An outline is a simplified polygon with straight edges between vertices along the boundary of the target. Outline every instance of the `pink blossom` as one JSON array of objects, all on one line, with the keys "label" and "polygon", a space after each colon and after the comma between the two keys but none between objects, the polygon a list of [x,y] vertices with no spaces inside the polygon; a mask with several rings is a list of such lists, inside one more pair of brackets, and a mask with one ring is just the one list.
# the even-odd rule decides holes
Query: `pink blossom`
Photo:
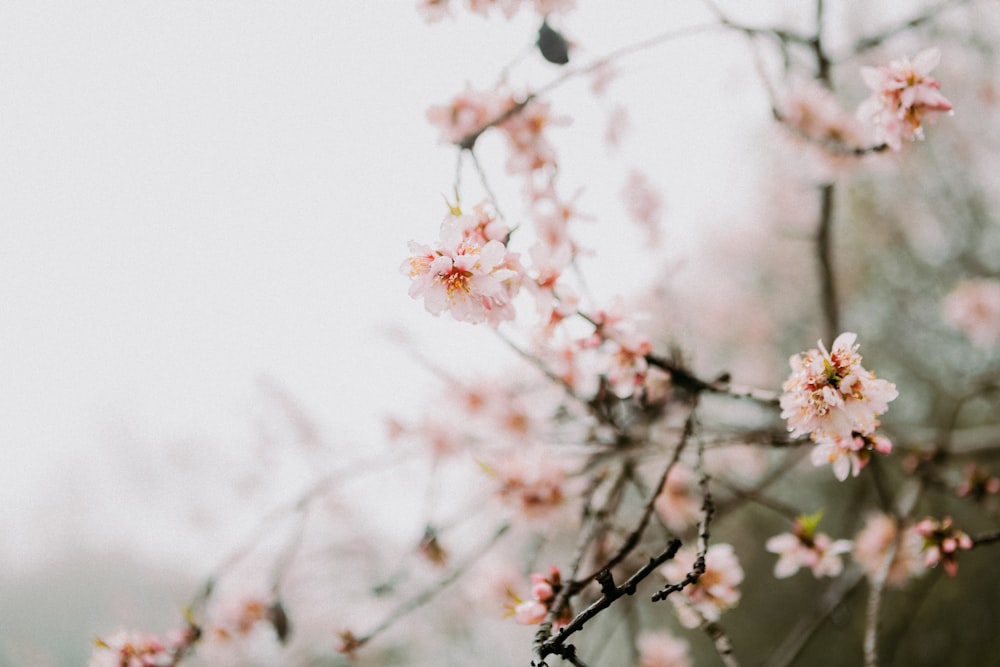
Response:
[{"label": "pink blossom", "polygon": [[418,11],[427,23],[435,23],[450,15],[450,0],[419,0],[417,7]]},{"label": "pink blossom", "polygon": [[497,494],[502,501],[516,510],[521,517],[531,519],[547,514],[562,506],[564,499],[565,471],[557,460],[541,447],[532,447],[499,457],[489,465],[482,464],[487,473],[496,478],[498,483]]},{"label": "pink blossom", "polygon": [[887,66],[861,68],[861,75],[868,87],[873,91],[872,96],[863,102],[857,111],[860,119],[874,123],[878,140],[885,142],[893,150],[900,150],[902,140],[923,139],[922,120],[927,112],[950,112],[953,106],[939,91],[940,83],[927,75],[940,62],[940,51],[936,49],[927,49],[916,56],[912,62],[905,58],[892,62]]},{"label": "pink blossom", "polygon": [[829,89],[813,80],[794,86],[780,103],[782,120],[804,138],[810,141],[852,147],[861,145],[860,129],[857,125],[857,121],[842,109],[837,99]]},{"label": "pink blossom", "polygon": [[830,464],[836,478],[840,481],[846,480],[849,475],[857,477],[862,469],[869,463],[873,452],[888,454],[892,452],[892,445],[889,439],[880,435],[873,435],[863,436],[855,433],[849,438],[820,438],[811,453],[811,462],[816,466]]},{"label": "pink blossom", "polygon": [[545,136],[545,131],[548,127],[569,124],[569,117],[555,117],[551,115],[551,107],[548,102],[531,100],[518,111],[502,122],[499,127],[506,134],[511,151],[507,164],[508,173],[528,173],[555,166],[557,161],[555,151]]},{"label": "pink blossom", "polygon": [[952,326],[960,330],[976,345],[987,348],[997,343],[1000,338],[1000,280],[990,279],[965,280],[957,284],[944,300],[943,307],[944,320]]},{"label": "pink blossom", "polygon": [[972,539],[963,531],[955,527],[951,517],[946,517],[940,520],[927,517],[915,525],[915,532],[923,538],[924,564],[930,568],[941,562],[947,574],[953,577],[957,575],[957,551],[973,549]]},{"label": "pink blossom", "polygon": [[[531,600],[523,601],[511,592],[507,591],[514,601],[514,606],[507,606],[517,623],[528,625],[536,625],[545,620],[558,593],[562,588],[560,571],[555,566],[551,566],[547,576],[537,572],[530,575],[531,585]],[[566,625],[572,617],[572,611],[567,604],[553,623],[553,628],[558,629]]]},{"label": "pink blossom", "polygon": [[1000,493],[1000,478],[991,475],[990,469],[971,463],[966,466],[963,479],[956,488],[956,494],[960,497],[970,497],[977,501],[981,501],[988,496]]},{"label": "pink blossom", "polygon": [[780,400],[782,411],[781,416],[786,419],[793,436],[808,434],[815,440],[853,439],[853,434],[870,435],[878,426],[877,416],[886,411],[889,402],[898,396],[895,384],[879,379],[861,365],[862,357],[857,354],[856,333],[842,333],[834,342],[830,353],[819,340],[818,348],[791,357],[789,363],[793,371],[783,386],[784,393]]},{"label": "pink blossom", "polygon": [[632,170],[621,192],[621,197],[628,217],[647,232],[648,241],[653,246],[658,245],[660,238],[660,228],[663,212],[663,198],[652,184],[640,171]]},{"label": "pink blossom", "polygon": [[605,144],[609,149],[618,147],[621,143],[622,139],[629,127],[629,115],[626,107],[619,105],[613,108],[609,113],[605,129],[604,140]]},{"label": "pink blossom", "polygon": [[441,224],[441,240],[436,248],[410,242],[411,255],[403,264],[400,270],[409,275],[412,280],[409,293],[412,298],[423,298],[426,309],[434,315],[449,311],[455,319],[472,323],[487,322],[495,327],[502,321],[513,319],[515,314],[511,300],[518,290],[522,271],[516,254],[510,253],[500,240],[481,242],[489,232],[490,225],[484,225],[481,215],[467,216],[451,214]]},{"label": "pink blossom", "polygon": [[429,122],[440,129],[440,142],[450,144],[457,144],[480,130],[496,119],[504,111],[514,104],[509,93],[502,89],[495,91],[476,91],[467,85],[465,92],[452,99],[448,104],[432,106],[428,110],[426,115]]},{"label": "pink blossom", "polygon": [[689,653],[689,647],[687,642],[664,632],[646,632],[638,636],[636,643],[639,655],[639,661],[636,667],[691,667],[692,663]]},{"label": "pink blossom", "polygon": [[172,654],[156,636],[120,630],[106,639],[99,639],[95,641],[96,646],[88,662],[88,667],[165,667],[174,663]]},{"label": "pink blossom", "polygon": [[[708,550],[705,557],[705,570],[696,583],[687,586],[679,592],[670,596],[682,625],[689,628],[696,628],[706,622],[718,621],[723,612],[736,606],[739,602],[741,594],[738,587],[745,576],[731,544],[714,544]],[[689,547],[679,550],[674,559],[661,568],[661,572],[668,581],[677,582],[685,578],[692,569],[697,553]]]},{"label": "pink blossom", "polygon": [[680,534],[691,526],[696,524],[700,517],[702,501],[696,491],[696,475],[689,467],[681,463],[677,463],[672,468],[662,490],[654,502],[654,507],[658,515],[667,527],[676,534]]},{"label": "pink blossom", "polygon": [[[862,530],[855,536],[853,555],[855,561],[870,579],[880,571],[890,547],[895,543],[898,526],[897,519],[885,514],[873,514],[868,517]],[[886,581],[891,586],[900,587],[910,579],[922,575],[926,568],[921,554],[923,539],[912,526],[903,529],[899,539]]]},{"label": "pink blossom", "polygon": [[803,567],[808,567],[816,578],[837,576],[843,571],[843,563],[840,555],[851,551],[852,545],[850,540],[832,540],[827,534],[815,532],[815,525],[818,521],[818,517],[801,518],[795,522],[793,532],[780,534],[770,538],[765,545],[767,551],[778,554],[779,558],[774,569],[774,577],[779,578],[786,578],[795,574]]},{"label": "pink blossom", "polygon": [[514,617],[516,622],[526,625],[535,625],[542,622],[548,612],[548,608],[543,602],[536,600],[528,600],[517,604],[514,608]]}]

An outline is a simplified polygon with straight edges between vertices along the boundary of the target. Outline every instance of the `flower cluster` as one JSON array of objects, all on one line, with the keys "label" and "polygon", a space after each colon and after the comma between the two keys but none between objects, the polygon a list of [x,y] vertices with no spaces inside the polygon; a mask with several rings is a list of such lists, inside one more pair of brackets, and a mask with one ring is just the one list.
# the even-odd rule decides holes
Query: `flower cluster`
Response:
[{"label": "flower cluster", "polygon": [[[717,622],[723,612],[736,606],[741,596],[738,586],[743,581],[744,573],[731,544],[714,544],[705,553],[705,569],[696,582],[683,588],[678,595],[670,596],[682,625],[689,628],[696,628],[707,622]],[[686,548],[680,550],[675,557],[661,568],[661,572],[668,581],[681,581],[692,571],[697,555],[693,549]]]},{"label": "flower cluster", "polygon": [[873,93],[858,109],[859,118],[873,123],[876,129],[877,138],[894,150],[900,151],[902,140],[923,139],[922,120],[927,112],[950,112],[953,106],[939,91],[940,83],[927,75],[940,62],[940,50],[928,49],[917,55],[912,62],[906,58],[891,62],[889,66],[865,67],[861,68],[861,76]]},{"label": "flower cluster", "polygon": [[768,551],[780,555],[773,572],[776,578],[786,578],[796,574],[802,566],[811,569],[816,579],[824,576],[835,577],[843,571],[843,563],[840,555],[851,551],[852,545],[850,540],[832,540],[827,534],[815,532],[822,513],[808,516],[800,516],[794,523],[792,532],[780,534],[769,539],[765,546]]},{"label": "flower cluster", "polygon": [[175,657],[192,643],[195,637],[192,628],[172,633],[165,641],[153,635],[120,630],[107,638],[95,640],[95,648],[88,662],[88,667],[166,667],[175,664]]},{"label": "flower cluster", "polygon": [[683,463],[677,462],[670,470],[660,493],[654,501],[654,507],[659,517],[668,528],[676,534],[680,534],[697,523],[701,515],[702,500],[696,490],[697,478],[693,470]]},{"label": "flower cluster", "polygon": [[947,574],[951,576],[957,575],[957,553],[959,549],[968,550],[973,547],[972,539],[963,531],[955,527],[951,517],[945,517],[941,521],[928,517],[916,524],[915,530],[924,540],[924,546],[925,564],[930,568],[941,562]]},{"label": "flower cluster", "polygon": [[[540,573],[532,573],[530,577],[531,585],[531,600],[522,600],[511,592],[514,603],[513,607],[509,607],[511,614],[518,623],[526,625],[536,625],[544,621],[562,586],[560,572],[555,566],[551,566],[548,577]],[[554,620],[553,627],[557,629],[566,625],[572,618],[572,611],[567,604],[561,611],[559,617]]]},{"label": "flower cluster", "polygon": [[943,313],[945,321],[965,334],[972,342],[981,347],[988,348],[1000,340],[1000,281],[993,279],[962,280],[948,295],[943,302]]},{"label": "flower cluster", "polygon": [[689,653],[689,647],[687,642],[672,635],[660,632],[654,633],[640,634],[636,641],[639,657],[637,667],[691,667],[692,663]]},{"label": "flower cluster", "polygon": [[896,546],[894,555],[890,565],[886,581],[890,586],[900,587],[912,578],[922,575],[926,569],[921,553],[924,541],[912,525],[902,529],[901,533],[896,519],[889,515],[877,513],[869,516],[862,530],[855,536],[853,555],[855,561],[869,578],[874,578],[881,569],[892,545]]},{"label": "flower cluster", "polygon": [[514,318],[513,298],[519,289],[522,273],[517,254],[509,252],[505,243],[508,232],[506,226],[496,220],[483,206],[467,216],[455,207],[441,224],[439,244],[434,248],[414,242],[410,244],[411,255],[400,268],[412,279],[409,293],[412,298],[423,298],[426,309],[436,316],[448,310],[455,319],[472,323],[487,322],[493,326]]},{"label": "flower cluster", "polygon": [[980,503],[989,496],[997,495],[1000,491],[1000,479],[992,474],[988,468],[971,463],[966,466],[963,480],[956,486],[956,495],[960,497],[968,497]]},{"label": "flower cluster", "polygon": [[506,454],[491,465],[481,464],[486,472],[497,479],[499,483],[497,494],[502,501],[516,510],[518,516],[531,519],[544,515],[561,506],[564,500],[565,471],[553,458],[546,449],[539,447],[518,450],[514,455]]},{"label": "flower cluster", "polygon": [[786,419],[793,437],[808,434],[818,444],[813,453],[813,462],[818,465],[830,463],[837,478],[842,481],[850,474],[857,475],[870,459],[871,452],[887,453],[892,450],[890,440],[873,434],[879,424],[877,417],[887,409],[889,402],[897,397],[898,393],[893,383],[880,379],[861,365],[862,358],[857,352],[856,333],[843,333],[836,338],[830,352],[819,340],[818,348],[790,357],[791,374],[783,386],[784,393],[780,400],[782,418]]}]

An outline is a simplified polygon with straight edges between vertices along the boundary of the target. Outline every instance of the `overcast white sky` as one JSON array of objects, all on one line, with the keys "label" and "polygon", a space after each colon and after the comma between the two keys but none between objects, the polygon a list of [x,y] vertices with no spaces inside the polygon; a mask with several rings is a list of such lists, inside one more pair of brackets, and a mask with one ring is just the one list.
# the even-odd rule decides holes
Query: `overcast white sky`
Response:
[{"label": "overcast white sky", "polygon": [[[454,156],[423,118],[428,105],[445,101],[470,82],[483,87],[531,41],[538,20],[527,11],[511,22],[467,17],[427,27],[411,2],[76,1],[7,0],[0,5],[0,435],[4,463],[0,468],[0,564],[19,567],[68,548],[135,544],[140,554],[223,554],[230,545],[179,539],[169,527],[171,498],[202,496],[176,477],[152,505],[143,490],[154,487],[173,446],[249,448],[261,377],[271,378],[299,399],[329,436],[364,447],[381,436],[381,415],[410,409],[434,382],[380,335],[390,325],[404,328],[445,365],[475,364],[489,334],[446,319],[436,320],[406,296],[406,279],[397,272],[409,239],[433,240],[454,175]],[[625,64],[606,106],[593,103],[582,80],[552,98],[578,120],[554,140],[569,164],[564,189],[586,186],[581,204],[599,220],[587,234],[603,254],[593,285],[610,294],[640,285],[652,264],[634,260],[641,233],[625,233],[615,202],[628,167],[640,167],[663,188],[668,205],[667,240],[673,243],[724,195],[741,186],[726,148],[742,131],[732,97],[756,90],[738,40],[715,37],[687,39]],[[584,3],[562,26],[581,46],[574,58],[583,61],[668,28],[705,21],[700,4],[650,2]],[[607,113],[617,101],[631,104],[636,133],[612,159],[600,147]],[[491,175],[508,211],[520,205],[498,161]],[[539,85],[558,75],[557,67],[536,61],[522,70]]]}]

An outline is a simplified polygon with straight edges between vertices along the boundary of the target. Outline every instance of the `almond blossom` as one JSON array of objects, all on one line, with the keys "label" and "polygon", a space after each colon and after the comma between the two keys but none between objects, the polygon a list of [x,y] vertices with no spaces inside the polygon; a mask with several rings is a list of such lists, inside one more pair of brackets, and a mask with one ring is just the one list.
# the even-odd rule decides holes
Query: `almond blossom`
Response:
[{"label": "almond blossom", "polygon": [[[505,111],[514,105],[509,92],[503,89],[492,91],[477,91],[467,85],[465,91],[454,98],[447,104],[431,106],[426,113],[427,120],[440,130],[439,139],[441,143],[458,144],[493,122]],[[438,9],[439,3],[432,3],[435,13],[446,11]]]},{"label": "almond blossom", "polygon": [[669,530],[677,534],[683,533],[687,528],[696,524],[701,516],[702,500],[696,490],[697,477],[692,469],[683,463],[678,462],[671,468],[662,490],[655,500],[654,505],[657,514]]},{"label": "almond blossom", "polygon": [[620,194],[627,215],[634,223],[646,230],[648,242],[652,246],[659,245],[661,232],[660,227],[663,214],[663,201],[662,196],[646,176],[637,170],[632,170]]},{"label": "almond blossom", "polygon": [[[713,544],[707,551],[705,557],[705,570],[695,583],[686,586],[678,593],[669,597],[674,606],[681,624],[689,628],[696,628],[707,622],[717,622],[723,612],[736,606],[741,596],[738,586],[743,580],[744,574],[731,544]],[[684,579],[693,568],[697,554],[693,548],[684,548],[677,553],[674,559],[663,566],[660,571],[668,581],[676,582]]]},{"label": "almond blossom", "polygon": [[636,643],[639,655],[638,667],[691,667],[692,663],[689,653],[689,646],[687,642],[669,634],[660,632],[656,633],[646,632],[638,636]]},{"label": "almond blossom", "polygon": [[861,68],[861,76],[873,93],[858,109],[858,118],[874,123],[877,139],[896,151],[900,150],[903,140],[923,139],[922,123],[924,115],[930,112],[950,112],[953,106],[939,91],[940,83],[927,75],[939,64],[941,52],[935,48],[923,51],[911,61],[906,58],[894,61],[887,66]]},{"label": "almond blossom", "polygon": [[789,363],[793,371],[784,384],[780,403],[782,410],[781,416],[788,421],[789,430],[793,436],[810,434],[814,440],[845,438],[851,439],[854,433],[869,435],[878,427],[877,416],[886,411],[889,402],[897,397],[898,393],[893,383],[879,379],[861,365],[862,358],[857,352],[856,333],[843,333],[834,340],[832,351],[828,352],[822,342],[818,340],[818,348],[791,357]]},{"label": "almond blossom", "polygon": [[964,280],[956,285],[943,301],[943,314],[945,322],[961,331],[977,346],[987,348],[1000,341],[1000,280],[991,279]]},{"label": "almond blossom", "polygon": [[[536,572],[530,575],[531,587],[531,600],[522,600],[512,592],[508,592],[514,604],[507,607],[517,623],[525,625],[537,625],[544,621],[562,586],[560,570],[551,565],[548,576]],[[560,615],[554,620],[553,628],[557,630],[567,624],[572,618],[571,608],[567,605],[561,611]]]},{"label": "almond blossom", "polygon": [[967,550],[972,549],[973,545],[972,539],[963,531],[955,527],[951,516],[938,520],[928,517],[916,524],[914,531],[924,539],[923,551],[925,555],[924,562],[930,568],[941,562],[947,574],[953,577],[957,574],[957,550]]},{"label": "almond blossom", "polygon": [[894,587],[901,586],[911,579],[920,576],[927,569],[921,555],[924,540],[916,531],[912,525],[904,528],[898,538],[899,526],[897,519],[889,515],[877,513],[868,516],[864,526],[854,539],[853,558],[867,576],[872,579],[881,569],[892,545],[897,545],[886,579],[887,584]]},{"label": "almond blossom", "polygon": [[520,518],[531,520],[548,515],[563,505],[565,498],[566,473],[560,461],[540,445],[494,457],[489,464],[480,462],[482,469],[497,480],[496,494],[503,503],[513,509]]},{"label": "almond blossom", "polygon": [[509,252],[505,244],[497,239],[485,240],[491,226],[483,222],[482,215],[466,216],[454,212],[442,222],[440,233],[441,239],[436,249],[411,241],[411,256],[402,263],[401,271],[408,274],[412,280],[409,293],[412,298],[423,298],[426,309],[434,315],[449,311],[456,320],[474,323],[486,322],[495,327],[502,321],[514,319],[515,313],[511,301],[518,291],[522,272],[517,254]]},{"label": "almond blossom", "polygon": [[888,455],[892,450],[892,445],[889,439],[880,435],[873,435],[863,436],[854,432],[850,438],[825,438],[818,441],[811,453],[811,462],[816,466],[830,464],[836,478],[840,481],[846,480],[848,476],[857,477],[862,469],[870,462],[872,451]]},{"label": "almond blossom", "polygon": [[767,540],[765,547],[767,551],[780,555],[773,572],[776,578],[786,578],[794,575],[803,567],[808,567],[816,578],[838,576],[843,570],[842,554],[850,552],[852,548],[852,541],[843,539],[834,541],[827,534],[815,532],[821,514],[800,517],[795,521],[792,532],[779,534]]},{"label": "almond blossom", "polygon": [[155,635],[120,630],[106,639],[95,640],[95,648],[88,662],[88,667],[164,667],[175,664],[173,653]]}]

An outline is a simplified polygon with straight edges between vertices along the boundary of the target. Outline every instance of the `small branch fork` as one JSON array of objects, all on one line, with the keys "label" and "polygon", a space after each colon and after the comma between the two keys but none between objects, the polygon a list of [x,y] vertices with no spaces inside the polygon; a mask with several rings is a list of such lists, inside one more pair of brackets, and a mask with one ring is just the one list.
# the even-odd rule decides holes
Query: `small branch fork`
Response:
[{"label": "small branch fork", "polygon": [[621,597],[634,594],[639,583],[660,566],[674,557],[681,545],[680,539],[675,539],[670,542],[665,550],[649,561],[620,586],[615,584],[611,571],[606,568],[599,571],[595,578],[601,588],[602,596],[574,617],[572,621],[560,630],[557,634],[546,639],[536,646],[535,651],[540,661],[531,663],[536,667],[545,667],[544,659],[549,655],[558,655],[575,664],[582,664],[575,661],[575,646],[566,643],[568,638],[583,628],[586,623]]}]

